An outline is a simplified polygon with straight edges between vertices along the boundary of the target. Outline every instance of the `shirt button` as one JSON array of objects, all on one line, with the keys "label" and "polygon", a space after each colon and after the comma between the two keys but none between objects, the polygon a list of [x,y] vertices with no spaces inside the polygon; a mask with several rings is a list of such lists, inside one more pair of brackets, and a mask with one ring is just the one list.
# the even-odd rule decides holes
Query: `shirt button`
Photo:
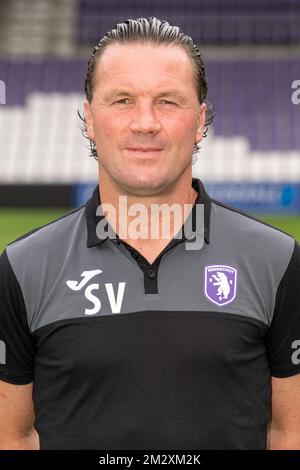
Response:
[{"label": "shirt button", "polygon": [[150,267],[147,273],[147,274],[150,279],[154,279],[157,275],[157,273],[155,269],[151,268]]}]

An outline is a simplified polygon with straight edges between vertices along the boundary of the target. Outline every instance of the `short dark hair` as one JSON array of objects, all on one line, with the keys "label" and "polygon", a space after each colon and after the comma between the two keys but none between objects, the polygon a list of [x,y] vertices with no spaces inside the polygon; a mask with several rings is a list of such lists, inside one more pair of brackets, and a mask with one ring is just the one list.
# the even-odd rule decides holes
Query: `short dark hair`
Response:
[{"label": "short dark hair", "polygon": [[[124,44],[135,42],[143,43],[162,44],[168,44],[182,47],[193,61],[195,67],[196,87],[199,103],[201,104],[206,100],[207,90],[207,83],[204,65],[198,48],[193,42],[190,36],[185,35],[178,26],[171,26],[167,21],[159,19],[155,17],[148,18],[128,19],[122,23],[118,23],[113,29],[109,30],[94,48],[88,63],[85,81],[85,90],[86,98],[91,104],[93,93],[96,66],[107,46],[117,43]],[[98,156],[95,142],[88,137],[85,117],[78,113],[83,122],[83,134],[89,141],[90,155],[98,160]],[[206,137],[208,125],[214,120],[215,109],[210,103],[206,101],[207,108],[206,112],[205,129],[202,136]],[[199,150],[198,144],[195,144],[193,154]]]}]

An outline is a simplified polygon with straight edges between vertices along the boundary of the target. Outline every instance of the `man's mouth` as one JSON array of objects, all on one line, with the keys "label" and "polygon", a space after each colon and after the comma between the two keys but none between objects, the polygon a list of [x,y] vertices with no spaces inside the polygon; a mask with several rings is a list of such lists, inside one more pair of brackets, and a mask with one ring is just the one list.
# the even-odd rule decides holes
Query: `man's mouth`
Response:
[{"label": "man's mouth", "polygon": [[127,150],[139,152],[158,152],[162,150],[162,148],[152,147],[136,147],[132,148],[127,148]]}]

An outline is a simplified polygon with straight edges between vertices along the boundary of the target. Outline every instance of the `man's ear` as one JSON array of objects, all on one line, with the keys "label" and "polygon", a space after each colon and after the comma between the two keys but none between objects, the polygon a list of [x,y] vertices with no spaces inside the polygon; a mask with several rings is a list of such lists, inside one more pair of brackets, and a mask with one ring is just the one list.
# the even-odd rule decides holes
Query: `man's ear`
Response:
[{"label": "man's ear", "polygon": [[86,100],[85,99],[83,104],[84,106],[84,114],[86,122],[87,132],[89,139],[94,140],[94,136],[93,119],[90,103]]},{"label": "man's ear", "polygon": [[203,136],[203,132],[205,127],[205,120],[206,108],[206,104],[204,103],[202,103],[199,110],[197,118],[198,118],[198,124],[196,134],[196,142],[198,143],[202,140]]}]

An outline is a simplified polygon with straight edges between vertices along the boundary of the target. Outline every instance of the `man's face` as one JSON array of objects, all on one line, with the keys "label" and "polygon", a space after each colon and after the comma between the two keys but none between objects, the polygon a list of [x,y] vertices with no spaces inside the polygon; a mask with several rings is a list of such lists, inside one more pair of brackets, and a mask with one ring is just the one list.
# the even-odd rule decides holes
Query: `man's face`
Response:
[{"label": "man's face", "polygon": [[96,67],[94,91],[91,105],[86,100],[84,104],[89,138],[95,141],[100,165],[100,173],[111,179],[130,194],[151,195],[162,191],[179,180],[182,175],[191,170],[192,154],[195,142],[201,141],[205,118],[205,103],[200,106],[197,96],[193,64],[186,52],[178,46],[171,46],[135,43],[127,45],[116,44],[108,46]]}]

